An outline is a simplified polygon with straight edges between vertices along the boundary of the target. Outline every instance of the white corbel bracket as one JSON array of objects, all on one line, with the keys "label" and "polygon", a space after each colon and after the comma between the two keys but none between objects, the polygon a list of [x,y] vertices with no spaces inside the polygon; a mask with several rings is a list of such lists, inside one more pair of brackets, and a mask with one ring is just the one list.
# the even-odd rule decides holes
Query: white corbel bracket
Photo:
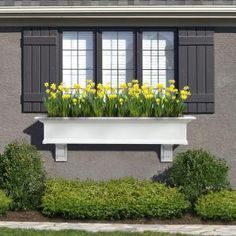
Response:
[{"label": "white corbel bracket", "polygon": [[67,160],[67,144],[56,144],[55,157],[56,162],[66,162]]},{"label": "white corbel bracket", "polygon": [[168,162],[172,162],[173,160],[173,145],[161,145],[161,154],[160,152],[161,157],[160,158],[162,163]]}]

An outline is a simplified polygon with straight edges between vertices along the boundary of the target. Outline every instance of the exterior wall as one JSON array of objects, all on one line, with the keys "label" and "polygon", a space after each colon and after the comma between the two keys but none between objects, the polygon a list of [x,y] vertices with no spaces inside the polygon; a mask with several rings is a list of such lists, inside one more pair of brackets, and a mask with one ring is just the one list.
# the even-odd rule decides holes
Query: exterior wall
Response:
[{"label": "exterior wall", "polygon": [[[100,179],[117,178],[125,176],[133,176],[139,178],[150,178],[154,176],[161,176],[168,166],[168,164],[160,163],[158,157],[159,149],[153,146],[90,146],[69,146],[68,163],[55,163],[53,157],[53,146],[41,144],[42,138],[42,125],[34,121],[34,114],[22,114],[20,101],[21,91],[21,50],[20,45],[21,33],[16,31],[0,32],[0,122],[0,151],[2,151],[5,145],[13,140],[23,138],[35,145],[42,151],[43,158],[47,172],[52,176],[60,176],[68,178],[87,178]],[[230,167],[230,176],[232,184],[236,187],[236,147],[235,143],[236,137],[236,92],[235,66],[236,60],[236,33],[219,30],[215,34],[215,100],[216,112],[212,115],[201,115],[197,116],[197,120],[190,124],[188,132],[190,145],[187,147],[177,147],[176,152],[185,150],[189,148],[197,148],[201,147],[211,151],[218,156],[226,159]]]}]

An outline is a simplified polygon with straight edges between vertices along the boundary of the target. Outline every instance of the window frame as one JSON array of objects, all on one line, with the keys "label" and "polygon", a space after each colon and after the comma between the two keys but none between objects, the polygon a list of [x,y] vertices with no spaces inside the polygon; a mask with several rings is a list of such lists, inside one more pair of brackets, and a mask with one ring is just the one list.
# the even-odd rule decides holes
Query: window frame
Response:
[{"label": "window frame", "polygon": [[60,81],[63,81],[63,32],[70,31],[89,31],[93,32],[93,58],[94,82],[95,84],[102,83],[102,32],[107,31],[113,31],[117,32],[122,31],[128,31],[133,32],[133,79],[137,79],[141,85],[143,81],[142,78],[142,33],[146,31],[154,31],[169,32],[173,32],[174,36],[173,48],[174,58],[174,78],[176,82],[176,86],[178,87],[178,66],[177,33],[177,28],[173,27],[151,27],[147,26],[143,27],[121,27],[123,26],[117,27],[118,26],[112,27],[104,27],[66,27],[60,28],[59,33],[59,73]]}]

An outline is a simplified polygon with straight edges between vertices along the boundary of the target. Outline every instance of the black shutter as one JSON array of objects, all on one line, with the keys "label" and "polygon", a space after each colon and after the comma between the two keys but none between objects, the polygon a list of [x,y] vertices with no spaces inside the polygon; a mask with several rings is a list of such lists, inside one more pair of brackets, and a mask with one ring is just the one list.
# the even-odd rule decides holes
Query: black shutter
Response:
[{"label": "black shutter", "polygon": [[214,31],[210,29],[206,28],[179,28],[178,33],[178,69],[179,73],[178,80],[179,87],[181,88],[185,85],[189,85],[191,89],[192,95],[187,101],[187,113],[191,114],[192,113],[214,113]]},{"label": "black shutter", "polygon": [[44,87],[44,82],[50,82],[59,83],[59,56],[60,52],[59,47],[59,33],[57,29],[53,28],[34,28],[32,29],[24,29],[22,33],[22,50],[23,60],[22,58],[23,66],[23,73],[22,102],[22,108],[23,112],[44,112],[45,110],[42,99],[45,88]]}]

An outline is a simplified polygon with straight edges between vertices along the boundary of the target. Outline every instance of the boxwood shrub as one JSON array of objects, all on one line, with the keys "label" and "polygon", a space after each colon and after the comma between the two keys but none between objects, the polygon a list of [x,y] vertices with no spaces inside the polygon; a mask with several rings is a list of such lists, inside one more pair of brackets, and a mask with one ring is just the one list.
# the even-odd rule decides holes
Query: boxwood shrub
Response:
[{"label": "boxwood shrub", "polygon": [[46,184],[46,189],[45,194],[42,199],[42,213],[48,216],[61,216],[65,218],[76,219],[95,219],[99,220],[106,219],[121,219],[150,218],[169,218],[181,216],[184,211],[189,207],[190,203],[186,201],[184,195],[175,188],[171,188],[156,182],[135,180],[131,178],[124,178],[126,179],[112,180],[105,182],[97,182],[89,180],[85,181],[73,180],[74,181],[62,180],[49,180]]},{"label": "boxwood shrub", "polygon": [[189,150],[185,152],[177,154],[177,156],[173,163],[172,167],[170,169],[169,181],[172,186],[181,188],[181,190],[193,204],[202,194],[205,194],[210,191],[217,191],[229,188],[228,173],[228,167],[225,161],[217,158],[209,152],[200,149],[198,150]]},{"label": "boxwood shrub", "polygon": [[195,208],[197,215],[204,219],[212,219],[231,220],[235,220],[236,218],[236,191],[222,190],[224,191],[216,192],[212,192],[199,198],[196,203]]},{"label": "boxwood shrub", "polygon": [[15,210],[21,210],[32,209],[40,206],[41,202],[40,201],[44,190],[45,174],[41,160],[41,156],[35,147],[22,141],[16,141],[11,143],[6,146],[4,152],[0,157],[0,186],[13,201],[10,207]]},{"label": "boxwood shrub", "polygon": [[9,210],[10,206],[10,205],[12,201],[9,197],[7,197],[4,191],[0,190],[0,215],[3,215],[4,214]]}]

